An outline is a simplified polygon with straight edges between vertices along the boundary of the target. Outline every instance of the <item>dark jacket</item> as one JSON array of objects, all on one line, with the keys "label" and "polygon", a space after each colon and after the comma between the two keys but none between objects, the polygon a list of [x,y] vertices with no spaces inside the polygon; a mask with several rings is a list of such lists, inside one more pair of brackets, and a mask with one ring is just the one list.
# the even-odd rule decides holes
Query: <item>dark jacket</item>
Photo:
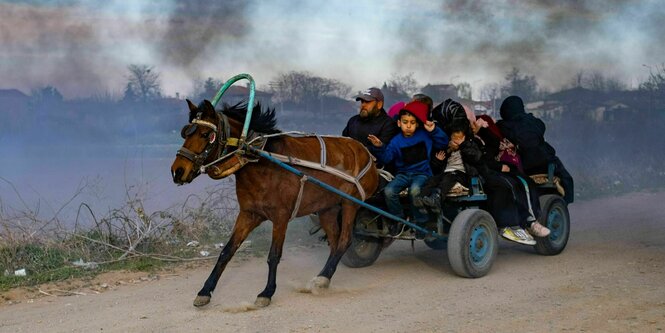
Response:
[{"label": "dark jacket", "polygon": [[480,146],[483,152],[482,160],[487,168],[494,171],[501,172],[504,163],[499,162],[496,158],[500,151],[500,143],[501,139],[495,135],[487,128],[480,128],[477,134],[478,136],[483,142]]},{"label": "dark jacket", "polygon": [[[484,166],[482,158],[483,157],[483,153],[478,142],[473,138],[466,137],[465,141],[459,147],[466,174],[469,176],[475,176],[480,173],[484,173]],[[439,160],[436,158],[432,158],[432,165],[435,174],[443,172],[446,167],[449,154],[447,152],[445,160]]]},{"label": "dark jacket", "polygon": [[505,137],[516,145],[521,158],[524,170],[534,169],[555,161],[556,155],[555,149],[544,140],[545,124],[539,119],[525,112],[522,100],[516,96],[509,96],[501,105],[500,112],[502,120],[498,121],[497,125],[501,132]]},{"label": "dark jacket", "polygon": [[395,120],[391,118],[386,114],[385,110],[381,109],[378,115],[370,118],[362,118],[358,115],[353,116],[348,122],[342,133],[343,136],[349,137],[359,141],[368,148],[374,147],[368,139],[368,135],[372,134],[379,138],[384,144],[389,143],[392,138],[399,133],[399,129]]}]

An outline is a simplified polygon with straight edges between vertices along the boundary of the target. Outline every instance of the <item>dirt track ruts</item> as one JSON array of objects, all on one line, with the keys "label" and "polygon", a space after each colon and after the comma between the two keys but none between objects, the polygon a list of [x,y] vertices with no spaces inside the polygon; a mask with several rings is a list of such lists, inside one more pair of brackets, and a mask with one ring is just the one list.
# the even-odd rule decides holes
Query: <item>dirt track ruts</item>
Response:
[{"label": "dirt track ruts", "polygon": [[507,332],[580,331],[603,332],[653,332],[665,329],[665,193],[639,193],[576,203],[570,206],[572,225],[570,243],[561,255],[549,257],[538,256],[531,248],[502,241],[499,255],[490,273],[481,279],[465,279],[455,276],[449,266],[445,251],[434,251],[417,242],[413,252],[409,242],[397,242],[384,251],[373,267],[352,269],[340,265],[328,291],[315,295],[302,292],[308,281],[317,274],[325,262],[327,246],[293,247],[286,250],[278,270],[278,289],[269,307],[252,311],[245,311],[265,285],[267,274],[265,258],[232,261],[222,277],[210,305],[201,309],[192,307],[192,300],[208,274],[213,262],[191,271],[178,271],[176,275],[164,275],[158,280],[120,287],[98,294],[83,291],[85,296],[43,297],[9,306],[0,306],[0,332],[184,332],[188,331],[257,332]]}]

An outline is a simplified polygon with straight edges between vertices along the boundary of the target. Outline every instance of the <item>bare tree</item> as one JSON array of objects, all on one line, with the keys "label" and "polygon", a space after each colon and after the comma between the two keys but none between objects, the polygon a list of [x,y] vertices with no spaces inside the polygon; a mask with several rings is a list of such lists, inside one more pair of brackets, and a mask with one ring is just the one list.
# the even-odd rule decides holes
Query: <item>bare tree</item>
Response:
[{"label": "bare tree", "polygon": [[418,83],[414,77],[414,73],[411,72],[405,75],[400,75],[397,73],[392,73],[390,79],[386,83],[387,87],[395,92],[395,93],[400,94],[411,96],[419,91],[421,87],[418,84]]},{"label": "bare tree", "polygon": [[154,70],[154,67],[146,65],[140,65],[132,64],[128,66],[129,75],[127,76],[128,82],[125,88],[124,96],[124,100],[137,101],[146,102],[161,97],[161,86],[159,78],[159,73]]},{"label": "bare tree", "polygon": [[310,106],[318,105],[319,109],[322,109],[322,101],[324,97],[330,97],[347,98],[351,90],[349,86],[335,79],[331,79],[320,77],[306,71],[290,71],[290,72],[278,74],[277,78],[272,81],[269,85],[271,91],[274,95],[275,102],[280,103],[289,102],[309,109]]},{"label": "bare tree", "polygon": [[511,71],[507,73],[505,77],[506,83],[502,88],[502,96],[516,95],[521,97],[525,101],[530,101],[538,97],[538,85],[534,76],[524,75],[521,74],[519,68],[513,67]]},{"label": "bare tree", "polygon": [[58,90],[58,89],[52,86],[48,86],[41,88],[32,90],[31,95],[32,100],[38,100],[42,102],[62,102],[63,98],[62,94]]},{"label": "bare tree", "polygon": [[606,91],[605,78],[602,73],[601,73],[597,71],[593,71],[586,79],[586,87],[591,90],[596,91],[602,92]]},{"label": "bare tree", "polygon": [[498,83],[490,83],[482,87],[480,93],[480,99],[483,100],[492,102],[492,109],[491,116],[496,117],[496,109],[498,100],[501,98],[501,85]]},{"label": "bare tree", "polygon": [[584,70],[577,71],[571,80],[571,84],[573,88],[582,87],[584,86],[584,82],[586,75],[586,74]]},{"label": "bare tree", "polygon": [[465,99],[471,100],[472,98],[472,88],[469,82],[462,82],[457,85],[458,95],[460,98]]},{"label": "bare tree", "polygon": [[618,78],[612,76],[608,76],[599,71],[593,71],[589,72],[582,70],[580,70],[571,78],[569,86],[573,88],[582,88],[599,92],[612,92],[624,90],[626,89],[626,84]]},{"label": "bare tree", "polygon": [[659,66],[645,66],[649,68],[649,76],[647,80],[639,84],[639,89],[654,92],[660,92],[665,96],[665,62]]},{"label": "bare tree", "polygon": [[195,80],[194,85],[194,89],[192,93],[192,98],[196,101],[201,101],[205,99],[212,100],[225,81],[221,79],[214,78],[209,76],[205,81],[201,79]]}]

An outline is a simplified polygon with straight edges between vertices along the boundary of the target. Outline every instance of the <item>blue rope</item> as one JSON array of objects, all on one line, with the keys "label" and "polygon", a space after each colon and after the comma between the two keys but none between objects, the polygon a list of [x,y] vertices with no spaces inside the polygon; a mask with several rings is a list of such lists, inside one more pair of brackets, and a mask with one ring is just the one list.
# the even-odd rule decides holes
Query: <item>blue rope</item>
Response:
[{"label": "blue rope", "polygon": [[[440,239],[446,239],[448,238],[410,222],[395,215],[389,213],[366,203],[354,197],[311,176],[307,175],[307,181],[315,184],[344,198],[385,217],[398,221],[412,228]],[[300,177],[304,176],[305,174],[299,170],[273,157],[267,152],[256,149],[252,147],[249,147],[252,152],[276,164],[290,172]]]}]

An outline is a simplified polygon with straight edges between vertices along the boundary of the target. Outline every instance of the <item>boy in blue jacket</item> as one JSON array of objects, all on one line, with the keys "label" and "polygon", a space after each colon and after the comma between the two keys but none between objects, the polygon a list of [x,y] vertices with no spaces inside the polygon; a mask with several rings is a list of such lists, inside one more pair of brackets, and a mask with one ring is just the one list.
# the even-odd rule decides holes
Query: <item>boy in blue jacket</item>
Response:
[{"label": "boy in blue jacket", "polygon": [[[399,200],[399,194],[404,188],[409,188],[409,196],[412,202],[420,194],[422,186],[432,174],[430,159],[432,149],[439,150],[445,148],[448,143],[448,138],[445,133],[432,122],[427,119],[428,107],[425,103],[414,101],[405,105],[399,113],[398,126],[402,132],[393,137],[390,142],[386,145],[374,135],[369,135],[368,139],[374,146],[372,151],[382,164],[394,163],[396,170],[395,178],[387,184],[384,190],[388,211],[392,214],[404,218],[405,214]],[[420,224],[427,222],[427,215],[421,212],[412,203],[411,210],[413,222]]]}]

